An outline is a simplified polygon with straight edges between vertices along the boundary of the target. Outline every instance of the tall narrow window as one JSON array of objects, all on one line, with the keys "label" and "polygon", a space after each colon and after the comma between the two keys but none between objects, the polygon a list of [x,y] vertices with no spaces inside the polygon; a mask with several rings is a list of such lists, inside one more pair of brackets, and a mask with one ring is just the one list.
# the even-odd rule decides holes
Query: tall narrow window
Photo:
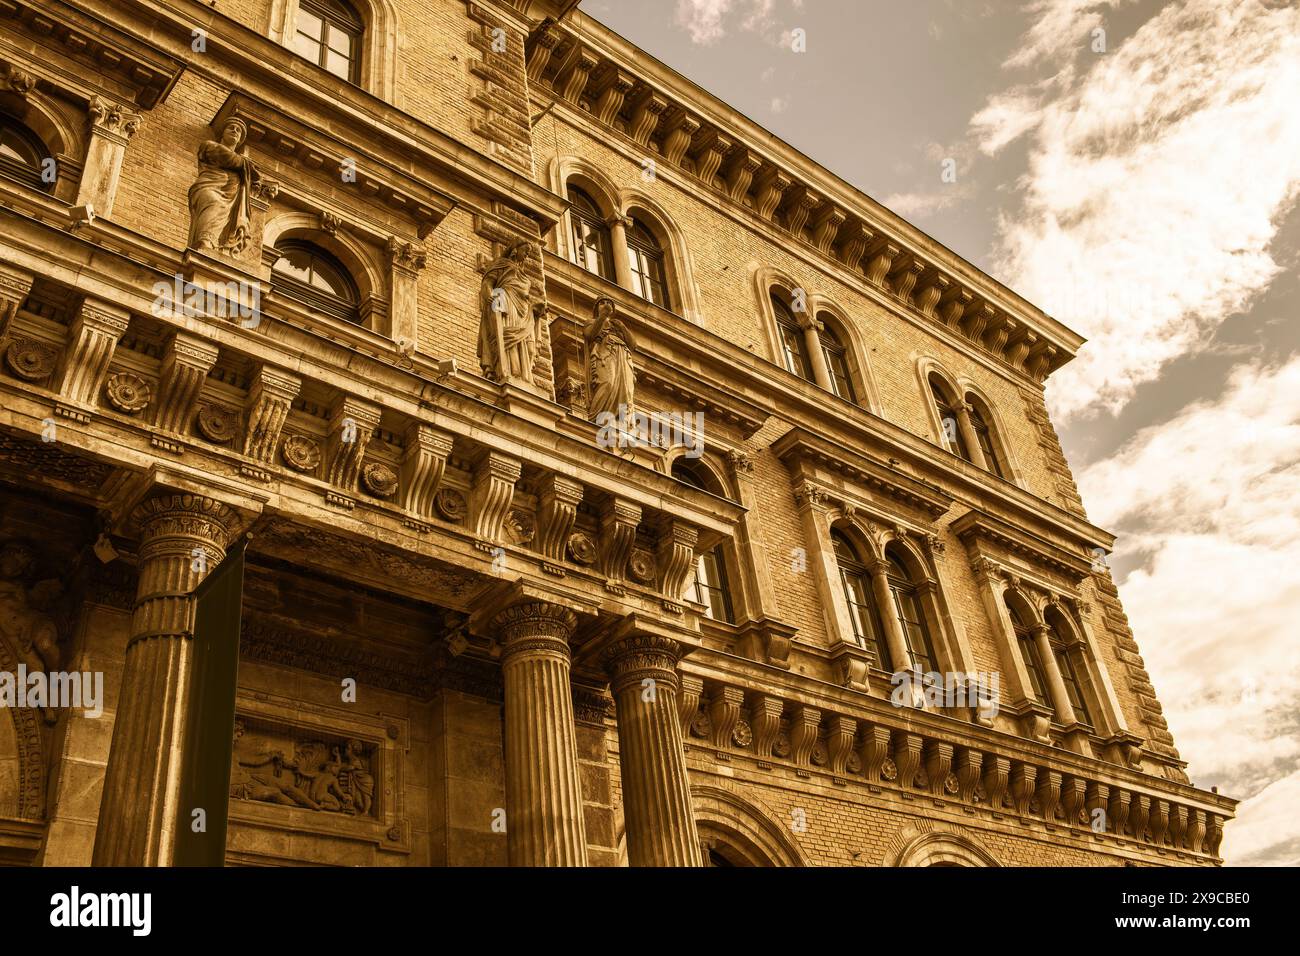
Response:
[{"label": "tall narrow window", "polygon": [[1044,676],[1044,667],[1038,645],[1032,628],[1025,622],[1023,617],[1012,604],[1008,603],[1007,608],[1012,624],[1018,646],[1028,674],[1035,699],[1045,704],[1049,699]]},{"label": "tall narrow window", "polygon": [[833,550],[837,560],[846,602],[848,606],[857,643],[864,647],[874,647],[877,657],[877,666],[887,671],[894,671],[894,666],[875,605],[870,576],[857,551],[850,541],[841,532],[833,531],[831,535]]},{"label": "tall narrow window", "polygon": [[282,240],[277,247],[278,257],[272,268],[273,291],[282,293],[315,311],[346,321],[360,324],[359,295],[355,284],[341,263],[325,250],[302,240]]},{"label": "tall narrow window", "polygon": [[976,403],[970,403],[970,416],[971,424],[980,448],[991,471],[999,477],[1005,478],[1003,467],[995,450],[990,427]]},{"label": "tall narrow window", "polygon": [[45,159],[49,156],[49,152],[39,139],[23,125],[8,117],[0,116],[0,175],[40,190],[48,190],[51,184],[45,182],[42,177]]},{"label": "tall narrow window", "polygon": [[1093,722],[1085,700],[1079,672],[1074,664],[1079,651],[1078,647],[1065,639],[1057,626],[1052,626],[1049,638],[1054,656],[1066,690],[1066,694],[1077,719],[1083,723],[1093,727]]},{"label": "tall narrow window", "polygon": [[570,213],[574,261],[585,269],[610,281],[614,281],[614,272],[612,266],[610,230],[604,221],[599,208],[593,199],[584,191],[571,185],[568,189],[568,197],[571,204]]},{"label": "tall narrow window", "polygon": [[361,39],[364,28],[361,18],[341,0],[299,0],[298,14],[293,44],[295,52],[344,80],[355,83],[359,79]]},{"label": "tall narrow window", "polygon": [[930,385],[939,415],[945,441],[949,449],[955,454],[969,462],[972,458],[961,431],[959,418],[954,401],[949,398],[945,389],[936,378],[931,377]]},{"label": "tall narrow window", "polygon": [[937,658],[928,629],[921,611],[916,588],[907,570],[895,555],[890,554],[888,562],[889,566],[888,575],[890,589],[895,605],[894,609],[907,644],[914,667],[924,673],[936,670]]},{"label": "tall narrow window", "polygon": [[779,333],[783,364],[787,370],[808,381],[814,381],[811,363],[807,350],[806,337],[791,309],[778,295],[772,294],[771,299]]},{"label": "tall narrow window", "polygon": [[[688,596],[693,602],[705,605],[708,618],[734,624],[734,616],[722,543],[697,556],[693,578],[688,587]],[[673,477],[696,488],[715,493],[708,485],[698,466],[680,458],[673,463],[672,471]]]},{"label": "tall narrow window", "polygon": [[824,323],[820,336],[820,340],[827,367],[830,373],[832,389],[837,396],[855,404],[857,400],[851,373],[847,350],[837,334],[828,323]]},{"label": "tall narrow window", "polygon": [[627,231],[628,254],[632,279],[632,291],[649,301],[664,308],[670,308],[665,275],[664,252],[654,235],[635,217]]}]

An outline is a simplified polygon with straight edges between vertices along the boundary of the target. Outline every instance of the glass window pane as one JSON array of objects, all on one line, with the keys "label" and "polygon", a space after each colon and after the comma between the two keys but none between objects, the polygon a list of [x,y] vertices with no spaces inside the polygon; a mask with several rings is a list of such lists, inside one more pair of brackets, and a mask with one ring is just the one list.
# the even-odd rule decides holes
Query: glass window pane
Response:
[{"label": "glass window pane", "polygon": [[298,31],[319,40],[323,38],[324,23],[321,18],[300,6],[298,12],[297,27]]},{"label": "glass window pane", "polygon": [[319,42],[302,33],[298,33],[294,35],[293,46],[293,52],[315,63],[319,63],[321,52],[321,46]]},{"label": "glass window pane", "polygon": [[348,58],[337,53],[330,49],[326,54],[327,59],[324,65],[329,72],[345,80],[350,78],[351,68],[351,62]]},{"label": "glass window pane", "polygon": [[328,45],[330,49],[350,58],[352,45],[352,39],[349,33],[330,23],[329,32]]}]

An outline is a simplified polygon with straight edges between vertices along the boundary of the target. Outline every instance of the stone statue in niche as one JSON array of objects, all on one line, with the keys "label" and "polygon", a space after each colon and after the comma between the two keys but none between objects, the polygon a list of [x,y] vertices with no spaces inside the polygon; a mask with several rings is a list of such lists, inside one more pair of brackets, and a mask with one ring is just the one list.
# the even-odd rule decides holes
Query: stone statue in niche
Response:
[{"label": "stone statue in niche", "polygon": [[515,243],[485,268],[480,289],[481,321],[477,354],[485,376],[499,382],[512,381],[532,385],[534,364],[541,338],[542,302],[540,288],[530,273],[529,262],[536,244],[526,240]]},{"label": "stone statue in niche", "polygon": [[[11,540],[0,546],[0,638],[8,643],[29,673],[49,673],[59,670],[62,656],[57,623],[49,611],[63,590],[62,582],[53,578],[32,583],[36,562],[36,551],[23,540]],[[56,723],[57,714],[53,707],[41,707],[43,720],[48,724]]]},{"label": "stone statue in niche", "polygon": [[632,361],[632,355],[635,345],[631,335],[615,314],[615,305],[612,299],[602,296],[595,304],[592,318],[584,330],[585,366],[587,377],[588,417],[594,421],[604,412],[620,421],[632,421],[634,409],[635,371]]},{"label": "stone statue in niche", "polygon": [[244,721],[237,720],[234,732],[230,794],[235,798],[351,815],[372,816],[375,783],[369,769],[369,758],[366,745],[358,739],[330,742],[314,739],[294,741],[286,736],[281,739],[255,741],[246,737]]},{"label": "stone statue in niche", "polygon": [[235,257],[242,256],[251,241],[251,200],[254,189],[261,184],[261,175],[254,162],[245,155],[246,125],[240,119],[230,119],[223,124],[219,140],[203,141],[198,150],[198,175],[188,194],[191,220],[188,246],[198,251],[223,253]]}]

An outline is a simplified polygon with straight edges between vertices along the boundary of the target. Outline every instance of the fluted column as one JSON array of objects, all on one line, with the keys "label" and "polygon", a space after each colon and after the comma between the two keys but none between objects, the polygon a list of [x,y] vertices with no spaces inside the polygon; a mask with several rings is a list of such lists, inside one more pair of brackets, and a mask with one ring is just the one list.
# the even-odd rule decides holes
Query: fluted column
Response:
[{"label": "fluted column", "polygon": [[224,504],[198,495],[168,494],[145,500],[134,513],[140,528],[139,573],[131,636],[126,649],[121,686],[92,859],[95,866],[167,866],[173,863],[176,826],[189,820],[189,809],[178,806],[185,717],[191,667],[196,585],[221,561],[237,520],[236,513]]},{"label": "fluted column", "polygon": [[703,866],[703,860],[691,800],[677,702],[679,687],[677,664],[681,652],[676,642],[663,637],[635,633],[614,642],[603,654],[616,704],[628,856],[631,866]]},{"label": "fluted column", "polygon": [[505,703],[505,743],[508,857],[511,866],[585,866],[587,862],[585,829],[570,681],[570,641],[578,620],[572,611],[540,600],[513,605],[495,618],[501,640]]}]

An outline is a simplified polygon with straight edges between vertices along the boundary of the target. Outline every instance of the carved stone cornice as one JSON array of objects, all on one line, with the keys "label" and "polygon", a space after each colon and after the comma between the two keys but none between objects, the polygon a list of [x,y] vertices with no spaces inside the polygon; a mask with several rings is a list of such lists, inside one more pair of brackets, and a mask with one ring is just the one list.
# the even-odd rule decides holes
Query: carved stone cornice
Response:
[{"label": "carved stone cornice", "polygon": [[896,500],[927,515],[930,520],[937,519],[947,512],[954,499],[944,491],[923,481],[904,474],[869,456],[842,446],[832,440],[814,434],[797,426],[773,443],[772,450],[798,477],[807,468],[823,468],[829,473],[840,475],[875,494]]},{"label": "carved stone cornice", "polygon": [[[291,167],[301,176],[328,176],[333,183],[338,181],[338,172],[349,159],[355,172],[355,189],[370,202],[387,206],[391,211],[412,221],[420,238],[427,236],[455,205],[454,200],[429,186],[426,181],[369,153],[362,142],[344,140],[285,113],[281,108],[261,102],[245,93],[237,92],[230,95],[212,120],[212,129],[219,130],[231,119],[241,119],[248,128],[247,142],[250,148],[259,151],[270,161],[265,167],[270,173],[280,164]],[[275,178],[287,183],[291,177],[281,174]]]},{"label": "carved stone cornice", "polygon": [[951,530],[973,555],[972,566],[979,573],[993,573],[994,560],[984,553],[981,545],[993,545],[995,551],[1012,554],[1031,564],[1060,574],[1076,584],[1091,574],[1091,565],[1084,543],[1080,541],[1080,554],[1074,554],[1062,547],[1022,527],[1016,527],[994,516],[978,510],[972,510],[952,523]]},{"label": "carved stone cornice", "polygon": [[0,7],[0,25],[38,47],[42,60],[63,75],[74,75],[108,95],[125,97],[144,110],[151,109],[164,99],[184,69],[182,61],[160,51],[158,47],[137,35],[114,28],[100,18],[69,5],[53,5],[22,0],[6,0]]}]

